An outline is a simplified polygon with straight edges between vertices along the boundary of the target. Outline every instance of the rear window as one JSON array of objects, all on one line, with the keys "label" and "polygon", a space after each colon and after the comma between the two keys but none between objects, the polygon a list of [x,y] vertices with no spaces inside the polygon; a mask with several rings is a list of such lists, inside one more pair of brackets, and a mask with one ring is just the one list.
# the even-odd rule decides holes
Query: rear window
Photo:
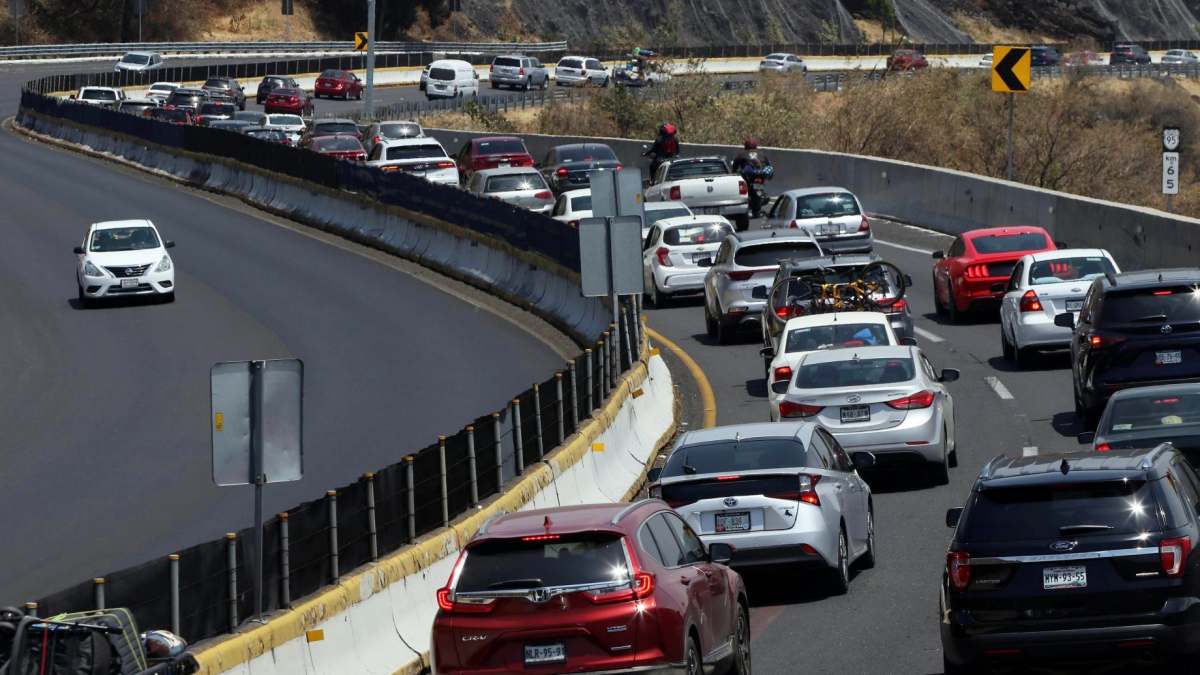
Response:
[{"label": "rear window", "polygon": [[728,440],[682,447],[673,452],[662,469],[662,476],[667,477],[697,474],[722,473],[761,469],[781,469],[807,466],[806,451],[801,443],[791,438],[773,438],[740,441]]},{"label": "rear window", "polygon": [[237,120],[243,120],[255,123],[256,124],[261,124],[266,121],[267,117],[264,113],[253,111],[235,111],[233,114],[233,118]]},{"label": "rear window", "polygon": [[675,508],[701,500],[746,495],[781,496],[785,494],[794,495],[799,489],[799,478],[797,474],[789,475],[753,475],[740,477],[736,480],[704,479],[694,481],[666,484],[661,486],[661,498]]},{"label": "rear window", "polygon": [[646,227],[650,227],[660,221],[665,219],[692,215],[691,211],[685,207],[677,207],[679,208],[657,209],[651,209],[647,208],[644,212],[645,216]]},{"label": "rear window", "polygon": [[439,144],[426,144],[424,145],[414,145],[390,147],[386,148],[386,160],[401,160],[427,158],[445,158],[446,154]]},{"label": "rear window", "polygon": [[229,104],[207,103],[200,106],[199,110],[200,114],[209,115],[227,115],[232,114],[235,110],[234,106]]},{"label": "rear window", "polygon": [[545,182],[539,173],[528,173],[494,176],[488,178],[484,192],[491,193],[530,190],[540,190],[547,189]]},{"label": "rear window", "polygon": [[295,115],[279,114],[268,115],[268,121],[270,124],[284,126],[299,126],[303,125],[303,119],[300,117]]},{"label": "rear window", "polygon": [[787,259],[803,259],[819,257],[820,252],[817,246],[810,242],[798,241],[794,242],[758,244],[740,247],[735,254],[735,264],[739,266],[752,267],[778,265],[780,260]]},{"label": "rear window", "polygon": [[106,100],[113,101],[117,100],[117,96],[114,91],[102,89],[85,89],[84,88],[82,98],[97,100]]},{"label": "rear window", "polygon": [[590,211],[592,208],[592,199],[591,195],[584,195],[582,196],[574,197],[570,199],[571,211]]},{"label": "rear window", "polygon": [[340,79],[342,76],[342,72],[338,70],[329,69],[321,72],[319,77],[324,78]]},{"label": "rear window", "polygon": [[670,165],[666,176],[667,180],[677,180],[695,177],[721,175],[729,173],[723,160],[716,159],[700,161],[691,161],[684,163],[674,163]]},{"label": "rear window", "polygon": [[1200,321],[1200,291],[1191,285],[1121,291],[1112,291],[1104,296],[1101,310],[1100,323],[1107,325],[1125,323],[1168,323]]},{"label": "rear window", "polygon": [[558,149],[558,158],[562,163],[585,162],[591,162],[599,160],[616,160],[615,154],[608,146],[596,144],[596,145],[577,146]]},{"label": "rear window", "polygon": [[962,538],[966,541],[1007,541],[1072,538],[1094,535],[1113,535],[1134,534],[1160,528],[1155,514],[1157,507],[1153,493],[1145,480],[1121,480],[983,489],[977,493],[966,515]]},{"label": "rear window", "polygon": [[283,132],[278,130],[262,129],[251,129],[244,132],[249,136],[259,139],[271,141],[280,141],[286,136]]},{"label": "rear window", "polygon": [[808,195],[797,197],[796,213],[798,218],[837,217],[859,215],[860,211],[854,196],[847,192],[837,192]]},{"label": "rear window", "polygon": [[518,139],[500,139],[496,140],[481,141],[476,144],[476,150],[478,155],[516,154],[528,154],[523,142]]},{"label": "rear window", "polygon": [[1109,417],[1103,433],[1124,433],[1151,430],[1171,431],[1185,426],[1190,427],[1200,424],[1200,393],[1173,393],[1168,395],[1162,395],[1115,399],[1110,404]]},{"label": "rear window", "polygon": [[718,243],[733,232],[730,226],[722,223],[708,223],[706,224],[679,226],[668,229],[664,232],[663,240],[666,245],[697,245]]},{"label": "rear window", "polygon": [[785,352],[790,353],[812,351],[831,348],[890,345],[886,327],[880,324],[856,324],[846,323],[793,329],[787,333]]},{"label": "rear window", "polygon": [[528,541],[517,539],[489,541],[470,548],[455,588],[456,592],[462,593],[547,587],[626,580],[626,561],[624,547],[620,537],[606,533],[589,533],[580,535],[566,535],[556,539]]},{"label": "rear window", "polygon": [[211,78],[205,81],[204,87],[224,88],[228,88],[229,84],[226,80],[219,78]]},{"label": "rear window", "polygon": [[383,136],[387,138],[404,138],[421,136],[421,127],[414,123],[390,123],[380,125],[380,131]]},{"label": "rear window", "polygon": [[582,61],[575,59],[564,59],[559,62],[558,67],[565,68],[582,69],[583,67]]},{"label": "rear window", "polygon": [[976,251],[980,254],[1007,253],[1021,251],[1040,250],[1048,248],[1048,243],[1045,236],[1040,233],[1023,233],[1019,234],[994,235],[978,236],[970,239]]},{"label": "rear window", "polygon": [[843,361],[802,365],[796,376],[796,387],[802,389],[814,389],[899,383],[912,380],[914,376],[914,363],[910,357],[896,357],[894,358],[856,358]]},{"label": "rear window", "polygon": [[496,57],[493,62],[493,66],[516,67],[521,67],[520,59],[508,57]]},{"label": "rear window", "polygon": [[313,125],[314,135],[327,134],[358,134],[358,128],[354,123],[350,122],[339,123],[320,123]]},{"label": "rear window", "polygon": [[1102,256],[1086,256],[1033,262],[1030,267],[1029,276],[1030,284],[1036,285],[1073,282],[1090,281],[1103,276],[1107,273],[1115,274],[1117,271],[1112,263],[1106,258]]},{"label": "rear window", "polygon": [[453,69],[443,68],[432,68],[429,72],[428,78],[433,80],[452,81],[456,79],[455,71]]},{"label": "rear window", "polygon": [[313,143],[314,147],[323,150],[345,151],[362,150],[358,141],[352,138],[342,137],[324,137],[316,139]]}]

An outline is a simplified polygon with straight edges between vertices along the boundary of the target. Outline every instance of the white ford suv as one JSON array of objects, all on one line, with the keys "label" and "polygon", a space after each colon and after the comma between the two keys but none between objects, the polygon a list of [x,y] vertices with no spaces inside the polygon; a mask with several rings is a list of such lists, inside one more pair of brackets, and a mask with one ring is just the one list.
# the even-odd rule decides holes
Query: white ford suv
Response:
[{"label": "white ford suv", "polygon": [[173,262],[166,249],[174,247],[174,242],[162,239],[153,223],[148,220],[125,220],[94,223],[90,227],[82,245],[73,249],[78,258],[77,269],[78,296],[81,304],[87,307],[94,299],[141,295],[157,296],[168,302],[173,301],[175,291]]}]

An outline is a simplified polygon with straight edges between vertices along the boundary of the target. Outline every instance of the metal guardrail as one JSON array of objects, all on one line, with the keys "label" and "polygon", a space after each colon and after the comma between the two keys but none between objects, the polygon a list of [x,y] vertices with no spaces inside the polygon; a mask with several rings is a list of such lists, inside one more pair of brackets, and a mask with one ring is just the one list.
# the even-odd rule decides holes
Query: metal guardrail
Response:
[{"label": "metal guardrail", "polygon": [[[25,59],[118,56],[129,51],[151,51],[168,54],[229,53],[321,53],[354,52],[352,41],[330,41],[326,42],[272,42],[104,43],[0,47],[0,59]],[[503,53],[507,52],[540,53],[565,51],[568,45],[565,41],[535,43],[400,42],[376,42],[376,52]]]}]

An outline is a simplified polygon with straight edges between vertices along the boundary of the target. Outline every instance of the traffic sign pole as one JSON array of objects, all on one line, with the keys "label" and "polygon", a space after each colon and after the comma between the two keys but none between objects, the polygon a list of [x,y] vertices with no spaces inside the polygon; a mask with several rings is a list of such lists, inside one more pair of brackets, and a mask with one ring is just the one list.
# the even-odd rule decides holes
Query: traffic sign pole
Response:
[{"label": "traffic sign pole", "polygon": [[368,30],[366,87],[364,117],[372,120],[374,112],[374,69],[375,65],[374,50],[374,38],[376,34],[376,0],[368,0]]},{"label": "traffic sign pole", "polygon": [[1007,146],[1007,161],[1006,176],[1007,180],[1012,181],[1014,177],[1014,119],[1015,95],[1011,91],[1008,95],[1008,123]]}]

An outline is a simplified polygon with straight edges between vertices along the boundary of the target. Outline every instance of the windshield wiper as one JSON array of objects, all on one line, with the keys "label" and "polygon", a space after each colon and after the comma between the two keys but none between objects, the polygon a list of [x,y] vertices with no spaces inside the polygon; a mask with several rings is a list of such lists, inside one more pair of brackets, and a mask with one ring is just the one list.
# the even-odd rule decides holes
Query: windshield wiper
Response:
[{"label": "windshield wiper", "polygon": [[1104,524],[1080,524],[1076,525],[1061,526],[1059,529],[1060,534],[1065,535],[1076,533],[1082,533],[1094,531],[1101,531],[1113,529],[1113,526]]},{"label": "windshield wiper", "polygon": [[1149,315],[1130,320],[1130,323],[1142,322],[1157,321],[1165,321],[1168,317],[1164,314],[1155,314]]},{"label": "windshield wiper", "polygon": [[497,590],[509,588],[533,588],[542,587],[546,584],[539,578],[528,578],[524,579],[516,579],[503,581],[492,584],[488,586],[488,590]]}]

